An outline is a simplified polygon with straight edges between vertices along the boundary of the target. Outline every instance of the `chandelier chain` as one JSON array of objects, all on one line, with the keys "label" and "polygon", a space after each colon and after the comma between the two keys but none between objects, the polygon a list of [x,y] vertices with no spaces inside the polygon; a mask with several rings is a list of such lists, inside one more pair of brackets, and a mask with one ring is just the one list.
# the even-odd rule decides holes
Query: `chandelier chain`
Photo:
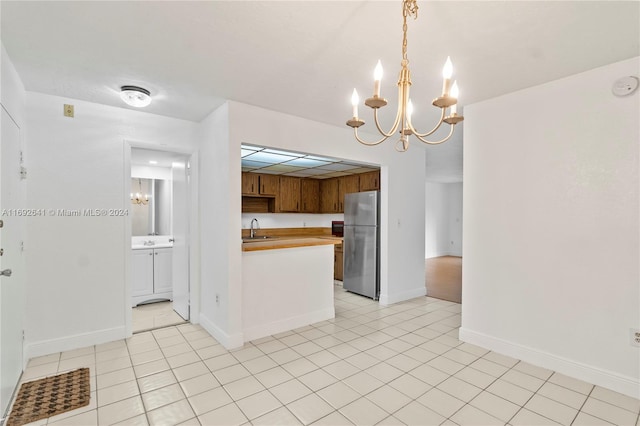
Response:
[{"label": "chandelier chain", "polygon": [[407,60],[407,16],[411,16],[415,19],[417,19],[418,9],[417,0],[404,0],[403,7],[403,33],[402,52],[402,56],[403,60]]}]

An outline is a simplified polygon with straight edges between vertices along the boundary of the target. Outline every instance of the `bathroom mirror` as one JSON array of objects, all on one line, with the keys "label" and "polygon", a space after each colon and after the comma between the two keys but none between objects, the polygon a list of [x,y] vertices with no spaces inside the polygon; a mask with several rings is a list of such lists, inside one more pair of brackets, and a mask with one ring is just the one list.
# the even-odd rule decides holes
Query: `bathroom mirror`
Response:
[{"label": "bathroom mirror", "polygon": [[131,195],[132,236],[165,235],[170,235],[171,231],[170,227],[171,221],[170,217],[171,213],[171,184],[170,180],[141,178],[133,177],[131,183]]}]

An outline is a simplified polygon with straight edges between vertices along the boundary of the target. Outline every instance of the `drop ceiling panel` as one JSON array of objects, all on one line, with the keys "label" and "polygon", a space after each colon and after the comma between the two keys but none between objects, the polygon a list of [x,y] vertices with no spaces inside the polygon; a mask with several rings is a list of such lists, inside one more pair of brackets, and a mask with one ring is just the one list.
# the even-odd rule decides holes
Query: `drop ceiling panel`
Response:
[{"label": "drop ceiling panel", "polygon": [[242,171],[249,172],[300,177],[309,177],[320,179],[342,176],[376,170],[376,168],[370,167],[355,163],[327,157],[321,157],[283,150],[279,150],[243,144],[241,148],[241,161]]}]

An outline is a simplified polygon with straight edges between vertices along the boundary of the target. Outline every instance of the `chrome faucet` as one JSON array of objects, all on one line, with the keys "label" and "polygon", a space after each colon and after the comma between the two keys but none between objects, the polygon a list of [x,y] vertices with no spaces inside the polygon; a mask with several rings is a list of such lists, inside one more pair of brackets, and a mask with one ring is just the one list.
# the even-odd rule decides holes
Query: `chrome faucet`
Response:
[{"label": "chrome faucet", "polygon": [[[254,238],[255,236],[256,230],[259,229],[259,223],[257,219],[258,218],[253,218],[250,225],[250,238]],[[256,227],[254,230],[254,222],[255,220]]]}]

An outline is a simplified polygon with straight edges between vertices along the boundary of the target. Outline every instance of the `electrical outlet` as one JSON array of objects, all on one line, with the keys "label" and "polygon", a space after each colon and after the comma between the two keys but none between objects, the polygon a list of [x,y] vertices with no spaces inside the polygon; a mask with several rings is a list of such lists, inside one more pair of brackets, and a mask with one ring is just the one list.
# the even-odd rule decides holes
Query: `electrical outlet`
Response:
[{"label": "electrical outlet", "polygon": [[219,304],[219,295],[217,294],[216,293],[215,298],[216,304]]},{"label": "electrical outlet", "polygon": [[74,117],[74,105],[66,104],[64,104],[64,116],[72,118]]},{"label": "electrical outlet", "polygon": [[630,344],[633,346],[640,347],[640,329],[630,329]]}]

